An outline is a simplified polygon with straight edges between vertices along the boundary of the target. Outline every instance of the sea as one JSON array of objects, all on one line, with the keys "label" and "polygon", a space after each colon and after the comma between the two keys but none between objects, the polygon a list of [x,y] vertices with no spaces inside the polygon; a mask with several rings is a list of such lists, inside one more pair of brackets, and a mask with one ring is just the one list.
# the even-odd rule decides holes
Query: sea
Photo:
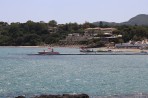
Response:
[{"label": "sea", "polygon": [[[30,54],[35,54],[40,51],[48,49],[44,47],[0,47],[0,98],[13,98],[17,96],[23,95],[28,97],[33,96],[44,94],[83,94],[81,93],[87,94],[90,96],[103,96],[120,95],[120,94],[124,95],[138,93],[148,93],[148,55],[27,55]],[[75,48],[54,48],[54,50],[64,54],[70,54],[79,53],[79,49]]]}]

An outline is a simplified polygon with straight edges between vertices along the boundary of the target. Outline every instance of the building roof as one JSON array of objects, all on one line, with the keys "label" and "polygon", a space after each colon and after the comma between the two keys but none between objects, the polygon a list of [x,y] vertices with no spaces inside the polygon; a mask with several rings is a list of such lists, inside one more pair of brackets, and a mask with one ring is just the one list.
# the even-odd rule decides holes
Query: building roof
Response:
[{"label": "building roof", "polygon": [[98,27],[94,28],[88,28],[84,30],[101,30],[102,31],[109,30],[113,31],[118,29],[114,28],[103,28]]}]

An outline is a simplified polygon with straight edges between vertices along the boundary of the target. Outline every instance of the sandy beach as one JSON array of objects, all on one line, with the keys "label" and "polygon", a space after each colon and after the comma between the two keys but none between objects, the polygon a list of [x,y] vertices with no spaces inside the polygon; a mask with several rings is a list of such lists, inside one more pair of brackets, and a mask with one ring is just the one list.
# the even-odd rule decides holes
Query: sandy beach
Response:
[{"label": "sandy beach", "polygon": [[96,48],[96,50],[101,50],[105,51],[110,50],[116,52],[139,52],[143,51],[148,52],[148,50],[135,49],[131,49],[119,48],[112,48],[102,47],[100,48]]}]

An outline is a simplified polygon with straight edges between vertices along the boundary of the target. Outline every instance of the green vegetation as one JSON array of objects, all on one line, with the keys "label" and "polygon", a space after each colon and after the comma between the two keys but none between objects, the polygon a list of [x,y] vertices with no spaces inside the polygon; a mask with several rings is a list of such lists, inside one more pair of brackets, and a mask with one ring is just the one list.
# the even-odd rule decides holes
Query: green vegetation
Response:
[{"label": "green vegetation", "polygon": [[117,33],[123,35],[122,40],[123,38],[124,42],[126,42],[130,40],[139,41],[144,39],[148,39],[148,26],[132,26],[122,25],[124,26],[118,26],[117,29],[119,30],[113,33]]},{"label": "green vegetation", "polygon": [[[5,22],[0,22],[0,46],[34,46],[39,45],[54,44],[58,44],[60,40],[61,40],[65,39],[68,34],[73,33],[78,33],[82,35],[84,34],[84,30],[87,28],[93,28],[97,27],[97,26],[88,22],[87,22],[83,24],[72,23],[60,24],[56,24],[58,23],[54,20],[52,20],[47,23],[42,22],[38,22],[28,21],[25,23],[13,23],[9,24]],[[114,26],[115,28],[119,29],[116,31],[112,33],[116,34],[120,34],[123,35],[123,38],[118,41],[121,42],[126,42],[130,40],[140,40],[148,38],[148,26],[131,26],[124,25],[120,26]],[[94,41],[90,41],[80,42],[80,44],[97,44],[102,47],[102,43],[99,42],[99,40],[92,40]],[[100,27],[113,27],[113,26],[104,25],[102,24],[104,23],[100,22]]]},{"label": "green vegetation", "polygon": [[24,23],[13,23],[9,24],[5,22],[0,22],[0,46],[23,46],[27,45],[32,46],[37,45],[52,44],[60,42],[58,41],[62,39],[63,39],[70,33],[74,33],[76,32],[82,34],[84,33],[84,29],[90,27],[95,27],[92,24],[88,23],[86,23],[82,25],[80,25],[76,23],[72,23],[57,25],[57,22],[54,20],[52,20],[47,23],[41,22],[26,21],[28,22]]}]

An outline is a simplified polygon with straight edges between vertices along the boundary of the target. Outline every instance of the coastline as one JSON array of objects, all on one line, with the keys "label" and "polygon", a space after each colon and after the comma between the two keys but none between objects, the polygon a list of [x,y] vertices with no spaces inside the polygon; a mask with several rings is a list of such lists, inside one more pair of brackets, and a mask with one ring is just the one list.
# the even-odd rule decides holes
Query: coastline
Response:
[{"label": "coastline", "polygon": [[1,47],[14,47],[27,48],[43,48],[41,47],[45,48],[43,47],[47,48],[46,47],[58,48],[62,47],[60,48],[74,48],[87,47],[84,45],[44,45],[42,46],[0,46]]},{"label": "coastline", "polygon": [[131,49],[121,48],[112,48],[102,47],[100,48],[96,48],[97,50],[101,50],[105,51],[110,50],[114,52],[139,52],[143,51],[148,52],[148,50],[135,49]]},{"label": "coastline", "polygon": [[40,95],[28,96],[24,95],[15,97],[16,98],[29,98],[27,97],[32,98],[148,98],[148,93],[134,93],[132,94],[121,94],[107,95],[102,96],[100,95],[96,96],[98,95],[94,95],[82,94],[66,94],[58,95],[60,94],[54,95],[51,94],[47,95]]},{"label": "coastline", "polygon": [[[50,48],[48,47],[55,48],[71,48],[80,49],[82,47],[86,47],[86,45],[45,45],[41,46],[0,46],[0,48],[5,47],[9,47],[13,48],[17,47],[22,48]],[[148,52],[148,48],[147,50],[135,49],[131,49],[127,48],[129,49],[123,48],[113,48],[103,47],[100,47],[96,48],[88,48],[90,49],[94,49],[96,51],[100,50],[103,51],[108,51],[109,50],[113,52],[139,52],[143,51]]]}]

